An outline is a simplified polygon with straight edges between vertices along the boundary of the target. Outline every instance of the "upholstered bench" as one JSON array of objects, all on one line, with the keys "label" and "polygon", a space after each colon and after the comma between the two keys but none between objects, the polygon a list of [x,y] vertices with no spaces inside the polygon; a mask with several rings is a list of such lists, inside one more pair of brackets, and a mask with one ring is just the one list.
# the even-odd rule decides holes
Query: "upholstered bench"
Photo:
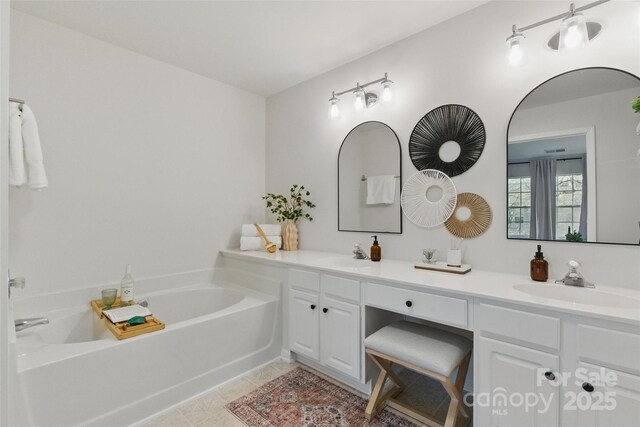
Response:
[{"label": "upholstered bench", "polygon": [[[472,352],[472,342],[465,337],[412,322],[400,321],[380,329],[365,339],[365,351],[379,367],[381,371],[369,400],[365,413],[366,418],[370,420],[387,405],[430,426],[451,427],[455,425],[458,413],[469,419],[469,410],[462,401],[462,392]],[[438,380],[452,399],[444,425],[439,421],[408,406],[394,399],[403,389],[404,385],[392,369],[392,364],[397,364]],[[387,378],[395,384],[387,392],[383,392]],[[457,370],[457,375],[454,383],[451,378]]]}]

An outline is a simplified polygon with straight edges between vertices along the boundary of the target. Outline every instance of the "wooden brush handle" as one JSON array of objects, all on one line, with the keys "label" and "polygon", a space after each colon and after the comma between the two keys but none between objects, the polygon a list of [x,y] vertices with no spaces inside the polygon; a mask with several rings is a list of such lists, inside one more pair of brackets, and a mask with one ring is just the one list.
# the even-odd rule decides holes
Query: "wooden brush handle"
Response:
[{"label": "wooden brush handle", "polygon": [[264,239],[267,246],[271,244],[273,244],[268,238],[260,226],[256,223],[254,223],[254,225],[259,233]]}]

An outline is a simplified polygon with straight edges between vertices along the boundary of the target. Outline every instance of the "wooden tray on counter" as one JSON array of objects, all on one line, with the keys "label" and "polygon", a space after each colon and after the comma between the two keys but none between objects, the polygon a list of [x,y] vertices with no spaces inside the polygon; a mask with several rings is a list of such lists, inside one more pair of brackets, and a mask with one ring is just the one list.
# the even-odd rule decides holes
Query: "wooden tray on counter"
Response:
[{"label": "wooden tray on counter", "polygon": [[452,267],[445,264],[432,263],[432,264],[423,263],[421,264],[416,264],[415,267],[417,269],[437,271],[458,274],[465,274],[471,271],[471,266],[467,264],[463,264],[459,267]]},{"label": "wooden tray on counter", "polygon": [[[118,340],[130,338],[144,334],[164,329],[166,325],[161,321],[152,315],[145,317],[147,323],[131,326],[124,322],[112,323],[107,317],[102,314],[105,307],[101,300],[91,300],[91,306],[95,314],[104,321],[105,326],[111,331]],[[111,308],[123,307],[119,296]]]}]

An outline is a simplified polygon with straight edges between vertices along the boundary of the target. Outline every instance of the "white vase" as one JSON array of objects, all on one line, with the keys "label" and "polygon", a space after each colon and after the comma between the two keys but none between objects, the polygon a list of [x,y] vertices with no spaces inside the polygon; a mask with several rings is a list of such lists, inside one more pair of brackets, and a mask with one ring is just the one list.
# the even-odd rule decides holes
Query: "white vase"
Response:
[{"label": "white vase", "polygon": [[636,130],[637,135],[640,136],[640,122],[639,122],[637,127]]}]

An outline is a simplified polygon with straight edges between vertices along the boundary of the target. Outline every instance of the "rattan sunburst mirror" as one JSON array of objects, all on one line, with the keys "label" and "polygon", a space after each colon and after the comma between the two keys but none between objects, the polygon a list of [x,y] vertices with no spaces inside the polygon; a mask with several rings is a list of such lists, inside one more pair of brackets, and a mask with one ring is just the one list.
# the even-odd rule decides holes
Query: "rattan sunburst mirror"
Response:
[{"label": "rattan sunburst mirror", "polygon": [[[467,239],[476,237],[484,233],[489,227],[492,221],[492,212],[490,207],[484,198],[474,193],[466,192],[457,194],[457,201],[455,209],[452,214],[445,222],[445,226],[450,233],[455,236]],[[467,215],[463,215],[465,210]]]},{"label": "rattan sunburst mirror", "polygon": [[[485,128],[482,121],[474,111],[465,106],[454,104],[447,104],[439,107],[427,113],[416,125],[410,137],[409,144],[409,152],[412,162],[418,170],[431,169],[440,170],[450,177],[459,175],[471,168],[477,161],[482,153],[486,139]],[[458,144],[459,153],[451,158],[443,158],[441,150],[445,144],[450,145]]]}]

